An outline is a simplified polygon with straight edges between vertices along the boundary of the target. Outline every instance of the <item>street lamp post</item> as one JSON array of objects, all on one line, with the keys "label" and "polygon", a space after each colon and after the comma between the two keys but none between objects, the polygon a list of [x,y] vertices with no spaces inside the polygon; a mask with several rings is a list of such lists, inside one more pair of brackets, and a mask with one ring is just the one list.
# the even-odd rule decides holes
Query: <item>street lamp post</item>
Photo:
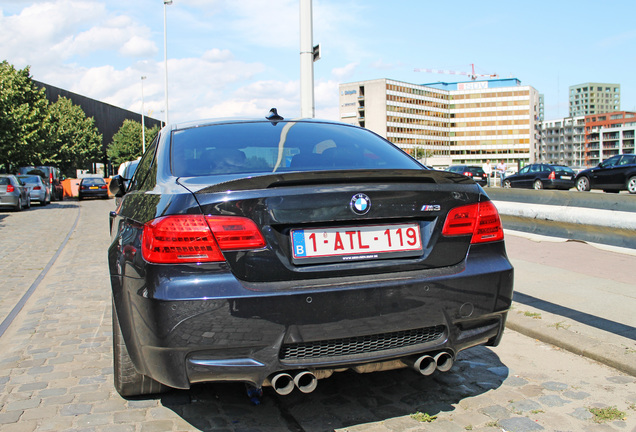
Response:
[{"label": "street lamp post", "polygon": [[168,71],[167,48],[167,5],[170,5],[174,2],[171,0],[164,0],[164,52],[165,74],[165,124],[167,125],[169,121],[168,110]]},{"label": "street lamp post", "polygon": [[143,86],[143,82],[147,77],[142,75],[141,80],[141,94],[142,98],[141,111],[142,133],[142,154],[145,153],[145,129],[144,108],[144,97]]}]

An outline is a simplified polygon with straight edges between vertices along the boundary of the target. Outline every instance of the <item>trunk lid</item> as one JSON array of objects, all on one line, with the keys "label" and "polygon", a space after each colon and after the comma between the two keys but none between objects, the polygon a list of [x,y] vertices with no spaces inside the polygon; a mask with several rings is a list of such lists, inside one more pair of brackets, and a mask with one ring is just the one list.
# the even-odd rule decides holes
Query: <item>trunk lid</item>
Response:
[{"label": "trunk lid", "polygon": [[[257,224],[268,244],[265,249],[224,253],[234,275],[241,280],[252,282],[268,282],[398,272],[448,267],[463,262],[470,244],[470,236],[444,237],[441,232],[446,216],[451,208],[482,201],[483,190],[471,180],[453,173],[427,170],[363,170],[359,171],[331,171],[273,174],[243,178],[196,177],[179,179],[179,183],[194,193],[203,214],[247,217]],[[300,245],[313,251],[310,256],[299,254]]]}]

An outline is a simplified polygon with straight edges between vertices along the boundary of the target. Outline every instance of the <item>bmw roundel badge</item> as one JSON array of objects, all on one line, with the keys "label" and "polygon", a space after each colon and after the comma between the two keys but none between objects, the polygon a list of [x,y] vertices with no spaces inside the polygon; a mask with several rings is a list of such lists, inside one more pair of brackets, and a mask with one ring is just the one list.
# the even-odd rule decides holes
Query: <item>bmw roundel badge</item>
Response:
[{"label": "bmw roundel badge", "polygon": [[358,215],[363,215],[369,212],[371,206],[371,202],[368,196],[362,193],[360,193],[353,196],[350,202],[350,207],[353,212]]}]

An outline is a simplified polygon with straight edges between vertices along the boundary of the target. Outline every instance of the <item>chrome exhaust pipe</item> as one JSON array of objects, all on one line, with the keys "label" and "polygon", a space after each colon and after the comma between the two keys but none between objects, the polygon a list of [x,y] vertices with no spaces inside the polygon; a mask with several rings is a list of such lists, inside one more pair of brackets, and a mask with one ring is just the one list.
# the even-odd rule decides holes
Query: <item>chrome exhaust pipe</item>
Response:
[{"label": "chrome exhaust pipe", "polygon": [[276,373],[271,379],[271,384],[274,390],[280,395],[289,395],[293,391],[294,387],[294,380],[290,374],[286,373]]},{"label": "chrome exhaust pipe", "polygon": [[425,376],[431,375],[436,369],[438,367],[435,359],[429,355],[422,355],[413,362],[411,366],[416,371]]},{"label": "chrome exhaust pipe", "polygon": [[303,371],[295,375],[293,382],[300,391],[304,393],[310,393],[314,391],[317,387],[318,380],[316,376],[311,372],[307,371]]},{"label": "chrome exhaust pipe", "polygon": [[451,354],[447,352],[439,352],[434,358],[436,366],[439,371],[444,372],[448,371],[452,368],[453,364],[453,358]]}]

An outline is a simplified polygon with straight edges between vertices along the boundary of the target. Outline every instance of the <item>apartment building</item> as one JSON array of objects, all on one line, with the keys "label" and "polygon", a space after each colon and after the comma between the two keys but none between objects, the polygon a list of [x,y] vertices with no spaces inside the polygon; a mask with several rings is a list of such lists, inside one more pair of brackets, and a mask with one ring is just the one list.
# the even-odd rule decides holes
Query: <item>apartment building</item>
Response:
[{"label": "apartment building", "polygon": [[340,119],[344,122],[365,127],[377,133],[428,164],[440,167],[458,163],[481,164],[490,159],[493,164],[501,160],[510,163],[524,164],[534,160],[539,150],[540,133],[539,112],[540,105],[538,92],[530,86],[522,86],[519,80],[512,78],[450,83],[415,84],[386,79],[380,79],[343,84],[339,86]]},{"label": "apartment building", "polygon": [[620,111],[620,84],[600,83],[585,83],[576,85],[569,86],[569,116],[572,117]]},{"label": "apartment building", "polygon": [[636,112],[612,112],[610,113],[585,116],[585,164],[588,166],[595,166],[602,161],[616,154],[631,153],[636,153],[635,139],[636,131]]},{"label": "apartment building", "polygon": [[585,166],[585,116],[577,116],[545,121],[541,123],[541,136],[537,161],[570,166]]}]

